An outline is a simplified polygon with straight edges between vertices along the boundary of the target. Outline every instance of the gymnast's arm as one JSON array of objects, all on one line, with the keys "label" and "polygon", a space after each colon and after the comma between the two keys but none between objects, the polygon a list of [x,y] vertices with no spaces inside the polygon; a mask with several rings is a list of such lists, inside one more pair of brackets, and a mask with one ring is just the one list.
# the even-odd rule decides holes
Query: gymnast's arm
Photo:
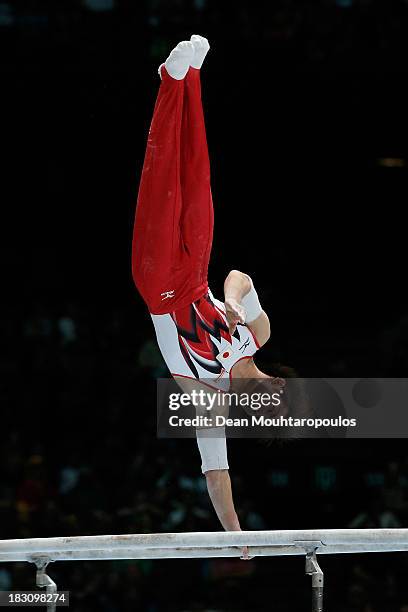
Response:
[{"label": "gymnast's arm", "polygon": [[[239,520],[235,510],[228,468],[225,432],[225,428],[217,428],[213,427],[206,431],[211,435],[205,435],[205,428],[197,430],[197,441],[202,461],[202,471],[205,476],[209,495],[217,515],[224,529],[228,531],[240,530]],[[185,393],[192,394],[193,390],[197,391],[206,389],[199,381],[175,376],[177,383]],[[218,407],[215,415],[228,417],[228,407]],[[196,416],[207,416],[204,406],[196,406]]]},{"label": "gymnast's arm", "polygon": [[[233,500],[230,476],[229,472],[226,468],[225,470],[214,470],[206,471],[205,474],[207,485],[207,489],[212,503],[218,517],[223,527],[227,531],[241,531],[239,520],[235,509]],[[248,547],[242,547],[242,560],[249,560],[250,558]]]},{"label": "gymnast's arm", "polygon": [[213,470],[205,472],[207,487],[209,495],[217,515],[223,527],[227,531],[241,531],[238,517],[235,510],[232,493],[231,482],[228,470]]},{"label": "gymnast's arm", "polygon": [[[218,435],[214,432],[215,428],[211,428],[213,436],[199,435],[199,430],[197,430],[197,441],[202,461],[202,471],[206,479],[207,489],[214,509],[225,531],[241,531],[239,520],[234,505],[231,483],[228,468],[225,428],[219,428]],[[200,390],[201,386],[200,381],[174,376],[177,383],[183,391],[190,394],[194,390]],[[218,407],[216,415],[228,416],[228,407]],[[204,416],[206,411],[204,407],[196,407],[196,416]],[[242,559],[246,560],[250,558],[247,547],[242,548]]]},{"label": "gymnast's arm", "polygon": [[270,339],[270,324],[268,316],[261,308],[257,294],[250,277],[242,272],[233,269],[228,275],[224,284],[224,290],[226,314],[230,329],[230,333],[233,334],[238,323],[246,323],[255,336],[260,346],[262,346]]}]

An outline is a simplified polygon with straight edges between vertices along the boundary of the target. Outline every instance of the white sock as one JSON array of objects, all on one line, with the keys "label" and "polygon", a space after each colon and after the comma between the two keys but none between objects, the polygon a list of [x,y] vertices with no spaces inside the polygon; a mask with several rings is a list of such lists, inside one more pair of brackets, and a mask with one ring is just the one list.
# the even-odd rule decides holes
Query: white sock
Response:
[{"label": "white sock", "polygon": [[191,41],[194,47],[194,57],[190,65],[194,68],[200,69],[208,52],[210,48],[209,43],[207,39],[199,35],[191,35]]},{"label": "white sock", "polygon": [[[194,46],[191,41],[182,41],[173,49],[164,64],[169,75],[176,80],[183,80],[187,73],[195,54]],[[162,64],[159,69],[159,73],[161,77]]]}]

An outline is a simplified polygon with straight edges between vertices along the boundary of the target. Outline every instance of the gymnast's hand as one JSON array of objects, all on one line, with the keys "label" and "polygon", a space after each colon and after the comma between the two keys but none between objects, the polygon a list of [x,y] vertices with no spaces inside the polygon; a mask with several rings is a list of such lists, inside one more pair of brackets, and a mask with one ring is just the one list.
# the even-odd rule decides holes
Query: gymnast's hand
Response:
[{"label": "gymnast's hand", "polygon": [[235,331],[238,323],[244,324],[246,315],[245,310],[237,300],[233,298],[228,298],[224,302],[226,310],[226,315],[230,333],[232,336]]},{"label": "gymnast's hand", "polygon": [[253,559],[254,557],[250,554],[249,549],[246,545],[242,550],[242,555],[239,559],[247,561]]}]

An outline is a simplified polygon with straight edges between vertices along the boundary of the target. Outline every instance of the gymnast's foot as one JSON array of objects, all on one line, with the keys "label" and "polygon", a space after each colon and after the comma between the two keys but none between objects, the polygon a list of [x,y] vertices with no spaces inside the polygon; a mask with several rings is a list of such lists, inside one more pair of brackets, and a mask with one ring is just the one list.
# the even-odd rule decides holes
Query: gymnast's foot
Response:
[{"label": "gymnast's foot", "polygon": [[199,35],[191,35],[191,42],[194,47],[194,56],[190,66],[197,69],[201,69],[202,65],[207,54],[210,48],[209,43],[207,39]]},{"label": "gymnast's foot", "polygon": [[[194,58],[195,50],[193,43],[190,41],[182,41],[172,50],[164,65],[169,75],[176,80],[180,80],[184,79]],[[161,71],[163,64],[159,67],[159,74],[161,77]]]}]

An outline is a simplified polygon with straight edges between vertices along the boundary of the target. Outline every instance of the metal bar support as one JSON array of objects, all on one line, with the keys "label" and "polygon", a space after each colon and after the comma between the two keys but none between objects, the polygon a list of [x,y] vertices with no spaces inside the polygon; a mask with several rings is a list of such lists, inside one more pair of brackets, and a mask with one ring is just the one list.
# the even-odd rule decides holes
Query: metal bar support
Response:
[{"label": "metal bar support", "polygon": [[323,599],[324,579],[324,575],[318,563],[316,555],[316,548],[312,551],[307,553],[306,558],[306,564],[305,568],[306,574],[312,576],[312,612],[323,612]]},{"label": "metal bar support", "polygon": [[[53,594],[57,592],[57,585],[50,577],[46,572],[46,569],[51,560],[47,556],[40,557],[33,557],[32,562],[36,565],[37,569],[36,576],[36,585],[41,588],[45,588],[47,594]],[[56,602],[51,602],[47,604],[47,612],[56,612]]]}]

